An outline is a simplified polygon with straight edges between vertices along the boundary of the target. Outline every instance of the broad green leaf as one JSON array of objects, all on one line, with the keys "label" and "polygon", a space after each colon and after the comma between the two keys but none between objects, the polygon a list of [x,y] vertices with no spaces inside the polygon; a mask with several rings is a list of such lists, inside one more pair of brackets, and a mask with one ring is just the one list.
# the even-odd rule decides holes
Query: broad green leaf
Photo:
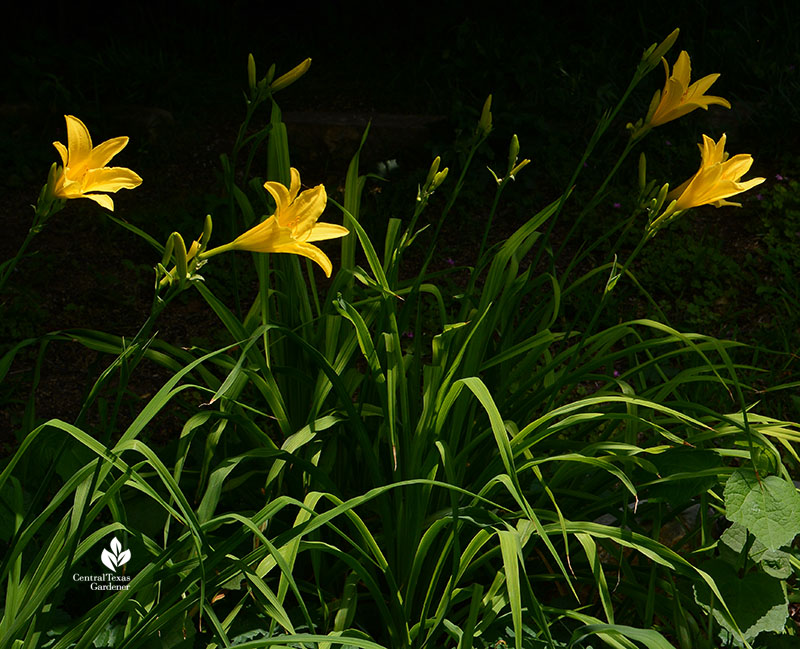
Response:
[{"label": "broad green leaf", "polygon": [[[745,639],[751,642],[759,633],[767,631],[780,632],[784,627],[788,614],[788,600],[780,581],[765,574],[752,572],[740,579],[733,567],[721,560],[713,560],[702,564],[701,569],[712,577],[724,599],[734,619],[740,628]],[[711,610],[717,622],[734,635],[738,635],[721,612],[719,601],[710,592],[705,584],[695,585],[695,600],[707,610]]]},{"label": "broad green leaf", "polygon": [[[752,561],[760,563],[764,572],[771,576],[781,579],[786,579],[792,574],[791,557],[789,553],[779,550],[771,550],[758,540],[751,538],[752,543],[747,554]],[[741,553],[747,541],[747,529],[743,526],[735,523],[721,535],[720,540],[737,555]]]},{"label": "broad green leaf", "polygon": [[659,474],[664,481],[653,484],[647,488],[646,495],[650,500],[667,502],[677,507],[684,505],[693,497],[706,491],[717,483],[716,477],[707,472],[721,467],[722,461],[718,454],[714,452],[693,448],[681,448],[669,449],[662,453],[654,455],[649,459],[657,469]]},{"label": "broad green leaf", "polygon": [[793,484],[775,476],[767,476],[759,481],[753,471],[737,470],[729,477],[724,490],[724,495],[727,518],[746,527],[760,541],[769,548],[774,550],[791,543],[800,530],[800,495]]}]

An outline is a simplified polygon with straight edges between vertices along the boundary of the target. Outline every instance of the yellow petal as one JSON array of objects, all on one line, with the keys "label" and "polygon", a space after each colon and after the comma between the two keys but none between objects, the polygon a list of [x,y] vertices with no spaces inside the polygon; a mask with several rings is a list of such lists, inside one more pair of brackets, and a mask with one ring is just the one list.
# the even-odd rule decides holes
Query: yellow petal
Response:
[{"label": "yellow petal", "polygon": [[289,202],[294,201],[298,194],[301,186],[300,180],[300,176],[299,172],[296,168],[292,167],[290,170],[290,172]]},{"label": "yellow petal", "polygon": [[254,252],[277,252],[276,247],[291,245],[294,241],[289,230],[280,226],[277,220],[274,216],[270,216],[266,220],[239,236],[232,242],[231,247],[242,250],[248,250]]},{"label": "yellow petal", "polygon": [[111,197],[105,194],[82,194],[81,198],[82,197],[90,199],[94,201],[103,207],[113,212],[114,210],[114,206],[113,201]]},{"label": "yellow petal", "polygon": [[142,179],[136,173],[129,169],[122,167],[104,167],[102,168],[89,170],[85,175],[83,181],[83,191],[92,191],[115,192],[121,189],[131,189],[141,185]]},{"label": "yellow petal", "polygon": [[710,89],[711,85],[719,78],[720,74],[716,73],[708,75],[697,81],[688,88],[688,94],[691,96],[698,95],[702,95]]},{"label": "yellow petal", "polygon": [[317,223],[311,230],[310,234],[305,241],[314,241],[327,240],[342,237],[349,234],[349,230],[342,226],[334,224],[324,223]]},{"label": "yellow petal", "polygon": [[57,141],[52,143],[59,153],[65,168],[68,164],[68,151],[66,147],[60,142]]},{"label": "yellow petal", "polygon": [[683,50],[679,56],[670,75],[669,66],[663,58],[667,79],[657,107],[648,111],[646,122],[650,127],[661,125],[687,114],[698,108],[707,110],[710,105],[719,105],[730,108],[730,103],[722,97],[706,96],[705,93],[718,78],[720,74],[711,74],[690,85],[691,75],[691,63],[687,53]]},{"label": "yellow petal", "polygon": [[332,268],[332,263],[322,250],[310,244],[297,242],[287,246],[283,246],[273,252],[297,254],[306,257],[317,263],[323,270],[328,278],[331,276]]},{"label": "yellow petal", "polygon": [[65,168],[64,172],[57,183],[57,193],[60,197],[69,199],[82,197],[83,193],[83,187],[81,182],[70,179],[69,174],[69,168]]},{"label": "yellow petal", "polygon": [[686,51],[681,51],[675,64],[671,76],[681,82],[684,87],[688,87],[691,75],[691,68],[690,57]]},{"label": "yellow petal", "polygon": [[273,181],[267,181],[264,185],[264,187],[272,196],[276,204],[276,208],[275,215],[280,218],[280,214],[291,204],[289,190],[281,183]]},{"label": "yellow petal", "polygon": [[319,185],[311,189],[302,192],[292,204],[285,217],[285,223],[287,227],[291,227],[294,237],[299,240],[307,240],[312,229],[326,207],[327,195],[323,185]]},{"label": "yellow petal", "polygon": [[83,164],[90,154],[92,150],[92,141],[88,129],[81,120],[68,114],[66,117],[68,139],[69,165],[75,167]]},{"label": "yellow petal", "polygon": [[103,167],[128,144],[129,138],[123,136],[121,137],[113,138],[104,142],[93,149],[87,161],[87,167],[90,169],[95,169]]},{"label": "yellow petal", "polygon": [[737,181],[749,171],[753,162],[752,156],[745,154],[739,154],[722,164],[724,177],[730,179]]}]

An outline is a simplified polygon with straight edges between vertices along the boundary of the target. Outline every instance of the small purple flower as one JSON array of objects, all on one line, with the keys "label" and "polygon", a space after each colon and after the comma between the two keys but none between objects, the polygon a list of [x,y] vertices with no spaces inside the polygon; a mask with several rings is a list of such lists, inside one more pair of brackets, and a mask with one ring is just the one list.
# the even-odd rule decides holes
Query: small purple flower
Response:
[{"label": "small purple flower", "polygon": [[445,259],[445,262],[450,266],[454,266],[455,264],[454,260],[451,258],[449,257]]},{"label": "small purple flower", "polygon": [[621,207],[621,203],[617,202],[615,202],[614,201],[613,206],[616,209],[620,209]]},{"label": "small purple flower", "polygon": [[765,197],[761,194],[759,193],[755,195],[755,197],[758,201],[762,201],[764,198]]},{"label": "small purple flower", "polygon": [[776,174],[775,177],[775,179],[779,181],[782,181],[786,178],[780,174]]},{"label": "small purple flower", "polygon": [[672,144],[670,140],[665,140],[665,145],[668,146],[672,146]]},{"label": "small purple flower", "polygon": [[584,168],[588,168],[588,163],[586,162],[584,162],[583,165]]},{"label": "small purple flower", "polygon": [[619,371],[615,369],[613,372],[613,376],[616,378],[618,378],[620,376],[620,372]]},{"label": "small purple flower", "polygon": [[414,333],[410,330],[403,333],[402,336],[409,339],[413,339],[414,337]]}]

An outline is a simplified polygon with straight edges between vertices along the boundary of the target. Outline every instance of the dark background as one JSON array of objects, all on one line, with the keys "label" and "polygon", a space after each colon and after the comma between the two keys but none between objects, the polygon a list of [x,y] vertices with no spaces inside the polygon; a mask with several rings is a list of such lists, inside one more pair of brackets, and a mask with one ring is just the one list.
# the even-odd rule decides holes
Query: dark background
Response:
[{"label": "dark background", "polygon": [[[601,114],[621,97],[645,48],[680,27],[681,35],[667,58],[672,65],[682,48],[691,53],[693,80],[714,72],[722,74],[709,93],[730,99],[732,110],[713,107],[655,129],[645,142],[650,174],[674,185],[696,172],[701,132],[717,138],[726,132],[731,153],[749,152],[756,158],[751,175],[768,178],[756,195],[768,200],[776,186],[800,175],[800,12],[796,2],[503,2],[464,3],[449,1],[412,5],[401,3],[204,2],[19,4],[3,22],[0,110],[1,259],[13,255],[29,227],[32,205],[57,154],[52,140],[66,141],[64,114],[75,114],[86,123],[96,143],[118,135],[130,135],[130,144],[112,163],[134,169],[145,179],[140,188],[115,194],[116,213],[162,241],[175,229],[189,240],[200,233],[203,217],[220,203],[219,154],[230,150],[243,115],[247,54],[254,53],[260,79],[274,61],[279,76],[310,55],[314,62],[305,78],[276,96],[289,123],[292,160],[307,186],[323,181],[336,198],[367,118],[375,121],[361,169],[372,172],[380,160],[397,159],[401,168],[386,184],[368,184],[362,221],[378,243],[388,216],[410,216],[416,188],[435,154],[456,170],[487,94],[492,93],[495,131],[477,156],[463,195],[442,236],[443,247],[432,268],[473,264],[493,186],[486,165],[503,172],[510,135],[518,133],[523,156],[532,160],[508,194],[491,237],[494,243],[563,191]],[[800,205],[791,224],[780,221],[786,210],[773,201],[769,224],[761,216],[765,205],[750,192],[742,209],[700,209],[656,239],[636,270],[677,327],[775,345],[791,355],[800,336],[798,309],[780,293],[790,284],[798,291]],[[92,202],[73,201],[49,223],[9,282],[0,331],[0,347],[59,328],[88,327],[132,336],[150,309],[154,253],[146,244],[107,220]],[[561,218],[565,225],[603,177],[627,140],[625,124],[644,115],[654,91],[664,86],[663,70],[656,69],[635,91],[582,174],[580,184]],[[40,416],[67,416],[62,407],[77,404],[92,360],[63,345],[49,351],[40,386]],[[622,166],[595,216],[585,222],[584,240],[591,240],[635,201],[636,155]],[[188,297],[162,316],[159,334],[177,344],[212,344],[203,329],[204,306]],[[620,302],[608,311],[613,320],[642,316],[640,299],[620,291]],[[785,246],[783,271],[770,264],[775,246]],[[14,369],[25,393],[32,362]],[[380,131],[379,122],[400,114],[411,120]],[[223,261],[208,281],[224,280]],[[266,109],[253,120],[256,129],[269,118]],[[264,161],[257,158],[253,173],[264,176]],[[780,337],[771,330],[773,320],[783,327]],[[601,250],[593,264],[608,262]],[[771,290],[775,303],[762,303]]]}]

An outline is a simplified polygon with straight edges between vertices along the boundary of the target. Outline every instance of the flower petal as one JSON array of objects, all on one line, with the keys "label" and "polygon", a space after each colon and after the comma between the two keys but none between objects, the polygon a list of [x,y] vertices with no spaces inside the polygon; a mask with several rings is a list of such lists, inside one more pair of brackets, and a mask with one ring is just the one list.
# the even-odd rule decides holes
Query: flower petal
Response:
[{"label": "flower petal", "polygon": [[300,179],[299,171],[295,168],[291,166],[290,171],[289,203],[290,202],[294,201],[298,194],[301,186]]},{"label": "flower petal", "polygon": [[288,246],[282,246],[273,252],[297,254],[308,258],[317,263],[323,270],[328,278],[331,276],[332,268],[332,263],[322,250],[308,243],[296,242]]},{"label": "flower petal", "polygon": [[681,51],[675,64],[671,76],[681,82],[681,83],[685,88],[689,85],[691,74],[691,65],[690,58],[687,52],[685,51]]},{"label": "flower petal", "polygon": [[82,194],[77,197],[89,198],[110,211],[114,212],[114,206],[113,201],[111,197],[105,194]]},{"label": "flower petal", "polygon": [[68,151],[66,147],[60,142],[57,141],[52,143],[59,153],[65,168],[68,164]]},{"label": "flower petal", "polygon": [[87,167],[90,169],[95,169],[103,167],[128,144],[129,138],[122,135],[122,137],[113,138],[102,143],[92,150],[87,161]]},{"label": "flower petal", "polygon": [[700,146],[701,156],[701,167],[695,175],[668,194],[668,200],[677,200],[677,207],[680,211],[711,203],[717,207],[728,205],[741,205],[725,199],[748,190],[764,181],[764,178],[754,178],[740,183],[741,177],[751,169],[753,158],[748,154],[739,154],[728,159],[725,150],[726,136],[723,134],[718,142],[705,135]]},{"label": "flower petal", "polygon": [[719,78],[720,74],[717,73],[706,76],[692,84],[688,88],[687,92],[689,97],[703,95],[708,91],[715,81]]},{"label": "flower petal", "polygon": [[131,189],[139,186],[142,182],[142,178],[130,169],[122,167],[103,167],[96,169],[91,169],[85,174],[83,182],[83,191],[87,192],[92,191],[115,192],[122,188]]},{"label": "flower petal", "polygon": [[274,214],[283,225],[282,213],[289,207],[291,202],[290,197],[289,190],[281,183],[273,181],[267,181],[264,185],[264,187],[272,196],[276,204],[276,209]]},{"label": "flower petal", "polygon": [[87,128],[81,120],[71,115],[65,116],[67,125],[69,160],[69,166],[76,167],[84,163],[92,151],[92,144],[91,137]]},{"label": "flower petal", "polygon": [[291,228],[295,239],[303,241],[307,240],[313,227],[325,209],[327,202],[327,194],[323,185],[319,185],[311,189],[304,191],[296,198],[286,216],[286,225]]},{"label": "flower petal", "polygon": [[290,230],[286,228],[281,227],[274,215],[269,217],[264,221],[242,234],[230,244],[232,248],[243,250],[248,250],[254,252],[276,252],[277,247],[290,245],[294,243]]},{"label": "flower petal", "polygon": [[343,226],[327,223],[316,223],[313,227],[306,241],[316,241],[332,239],[342,237],[349,234],[349,230]]},{"label": "flower petal", "polygon": [[719,105],[730,108],[730,103],[722,97],[706,96],[705,93],[718,78],[719,74],[707,75],[690,86],[691,74],[691,63],[687,51],[681,51],[670,75],[669,66],[662,58],[667,75],[667,79],[656,108],[648,110],[646,125],[650,127],[658,126],[679,118],[699,108],[707,110],[710,105]]}]

